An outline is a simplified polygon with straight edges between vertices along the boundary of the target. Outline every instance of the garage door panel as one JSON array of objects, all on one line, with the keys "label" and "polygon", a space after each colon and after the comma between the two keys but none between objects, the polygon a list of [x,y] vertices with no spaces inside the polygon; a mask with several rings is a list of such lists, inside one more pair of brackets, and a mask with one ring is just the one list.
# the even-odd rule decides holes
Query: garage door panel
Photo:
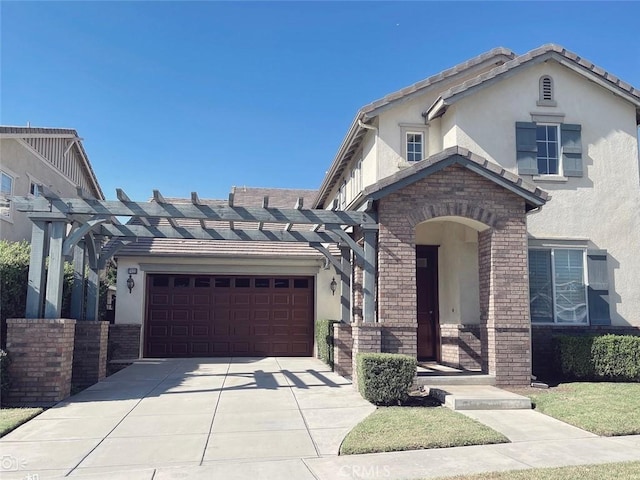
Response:
[{"label": "garage door panel", "polygon": [[169,295],[167,294],[152,294],[150,300],[151,305],[158,306],[165,305],[169,305]]},{"label": "garage door panel", "polygon": [[145,354],[152,357],[227,356],[311,355],[313,346],[313,279],[309,277],[245,276],[162,275],[150,274],[148,288]]}]

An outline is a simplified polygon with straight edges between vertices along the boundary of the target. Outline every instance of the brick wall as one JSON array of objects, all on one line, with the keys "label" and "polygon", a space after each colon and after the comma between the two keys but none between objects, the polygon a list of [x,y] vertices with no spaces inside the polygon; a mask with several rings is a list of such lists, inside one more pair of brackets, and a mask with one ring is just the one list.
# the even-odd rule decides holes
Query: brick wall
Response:
[{"label": "brick wall", "polygon": [[381,325],[373,323],[362,323],[358,324],[352,324],[352,337],[353,341],[352,358],[352,377],[354,386],[357,388],[357,370],[356,366],[357,356],[358,353],[367,353],[369,352],[376,353],[381,351]]},{"label": "brick wall", "polygon": [[548,325],[537,325],[533,324],[531,329],[532,337],[532,366],[533,374],[542,379],[552,379],[555,373],[552,362],[553,357],[552,346],[552,337],[555,335],[601,335],[608,334],[640,336],[640,327],[624,326],[580,326]]},{"label": "brick wall", "polygon": [[334,344],[334,371],[340,375],[347,377],[351,377],[353,372],[352,357],[352,352],[353,344],[351,324],[343,323],[342,322],[333,324]]},{"label": "brick wall", "polygon": [[105,378],[106,374],[107,358],[107,350],[109,326],[109,322],[93,321],[80,321],[76,323],[72,381],[73,386],[79,388],[85,388],[92,385]]},{"label": "brick wall", "polygon": [[442,359],[441,362],[446,365],[467,370],[480,370],[482,366],[481,327],[479,324],[460,325],[452,324],[442,324],[440,328],[442,345],[441,350]]},{"label": "brick wall", "polygon": [[109,325],[108,342],[108,360],[113,361],[137,359],[141,357],[140,346],[141,325],[137,324],[116,324]]},{"label": "brick wall", "polygon": [[[530,346],[526,223],[524,203],[522,198],[459,165],[452,165],[379,200],[378,213],[380,228],[378,246],[378,319],[386,327],[416,327],[415,226],[427,220],[445,216],[458,216],[478,221],[492,228],[479,233],[479,254],[481,319],[484,327],[480,333],[485,368],[496,375],[496,381],[500,384],[520,385],[529,383],[530,369]],[[416,355],[416,345],[414,340],[412,345],[402,345],[407,353]]]},{"label": "brick wall", "polygon": [[417,327],[413,326],[391,326],[383,323],[381,331],[381,351],[388,353],[396,353],[414,356],[416,355],[417,335]]},{"label": "brick wall", "polygon": [[10,405],[34,405],[49,406],[70,396],[75,329],[76,321],[71,319],[7,319],[7,347],[11,360],[8,372],[12,383],[5,404]]}]

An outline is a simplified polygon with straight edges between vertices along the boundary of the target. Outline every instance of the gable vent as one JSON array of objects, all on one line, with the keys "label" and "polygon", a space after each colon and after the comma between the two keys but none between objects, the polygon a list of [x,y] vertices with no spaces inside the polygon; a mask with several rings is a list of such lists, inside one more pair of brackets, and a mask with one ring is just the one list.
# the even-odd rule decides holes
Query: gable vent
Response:
[{"label": "gable vent", "polygon": [[557,106],[554,97],[553,80],[550,76],[546,75],[540,78],[539,83],[539,99],[537,103],[538,106]]}]

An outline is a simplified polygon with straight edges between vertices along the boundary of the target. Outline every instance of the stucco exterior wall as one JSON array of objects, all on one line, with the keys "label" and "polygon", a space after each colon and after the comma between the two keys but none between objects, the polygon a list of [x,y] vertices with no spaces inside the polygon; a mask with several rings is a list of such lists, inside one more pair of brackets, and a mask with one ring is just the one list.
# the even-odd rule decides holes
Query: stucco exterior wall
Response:
[{"label": "stucco exterior wall", "polygon": [[[551,199],[540,212],[528,215],[528,232],[531,237],[543,239],[585,239],[590,248],[607,250],[609,258],[610,295],[612,323],[616,325],[640,325],[640,291],[637,287],[637,277],[640,270],[640,258],[637,247],[640,243],[640,180],[637,132],[634,107],[606,90],[552,61],[529,68],[495,85],[459,101],[446,112],[444,122],[453,124],[443,142],[445,148],[455,144],[469,149],[517,173],[515,149],[515,121],[532,121],[531,112],[564,114],[563,123],[573,123],[582,125],[583,162],[585,174],[581,179],[573,177],[559,181],[547,181],[529,176],[523,176],[551,194]],[[552,75],[557,107],[537,107],[538,81],[542,75]]]},{"label": "stucco exterior wall", "polygon": [[[17,139],[6,138],[0,140],[0,169],[13,177],[13,196],[28,196],[31,182],[42,183],[55,193],[62,197],[77,197],[76,186],[71,181],[49,163],[42,160],[20,143]],[[8,221],[3,218],[0,222],[0,238],[11,241],[29,240],[31,236],[32,224],[25,214],[17,211],[12,206],[12,220]]]},{"label": "stucco exterior wall", "polygon": [[[333,277],[339,283],[339,277],[333,269],[323,270],[323,261],[314,259],[269,259],[269,260],[218,258],[196,257],[119,257],[118,262],[117,289],[115,323],[144,325],[146,289],[146,276],[150,273],[180,273],[191,274],[195,273],[212,274],[247,275],[298,275],[313,276],[315,287],[315,320],[324,319],[333,319],[340,320],[340,300],[339,289],[333,296],[329,287]],[[136,285],[130,294],[126,284],[128,268],[137,268],[139,273],[132,275]],[[144,330],[140,337],[144,338]]]}]

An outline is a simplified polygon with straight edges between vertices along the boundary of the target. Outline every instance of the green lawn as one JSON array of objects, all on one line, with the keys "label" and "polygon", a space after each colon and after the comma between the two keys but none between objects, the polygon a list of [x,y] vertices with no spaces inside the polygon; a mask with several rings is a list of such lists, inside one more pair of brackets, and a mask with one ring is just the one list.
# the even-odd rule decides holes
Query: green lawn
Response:
[{"label": "green lawn", "polygon": [[505,436],[471,419],[444,407],[381,407],[355,427],[346,437],[339,450],[342,455],[423,449],[509,442]]},{"label": "green lawn", "polygon": [[37,415],[44,410],[41,408],[0,408],[0,437],[1,437]]},{"label": "green lawn", "polygon": [[640,462],[608,464],[568,467],[522,470],[450,477],[443,477],[438,480],[557,480],[636,480],[640,479]]},{"label": "green lawn", "polygon": [[534,404],[536,410],[565,422],[601,436],[612,436],[640,434],[640,383],[599,383],[578,382],[562,384],[549,390],[530,389],[526,392],[520,392],[529,396]]}]

